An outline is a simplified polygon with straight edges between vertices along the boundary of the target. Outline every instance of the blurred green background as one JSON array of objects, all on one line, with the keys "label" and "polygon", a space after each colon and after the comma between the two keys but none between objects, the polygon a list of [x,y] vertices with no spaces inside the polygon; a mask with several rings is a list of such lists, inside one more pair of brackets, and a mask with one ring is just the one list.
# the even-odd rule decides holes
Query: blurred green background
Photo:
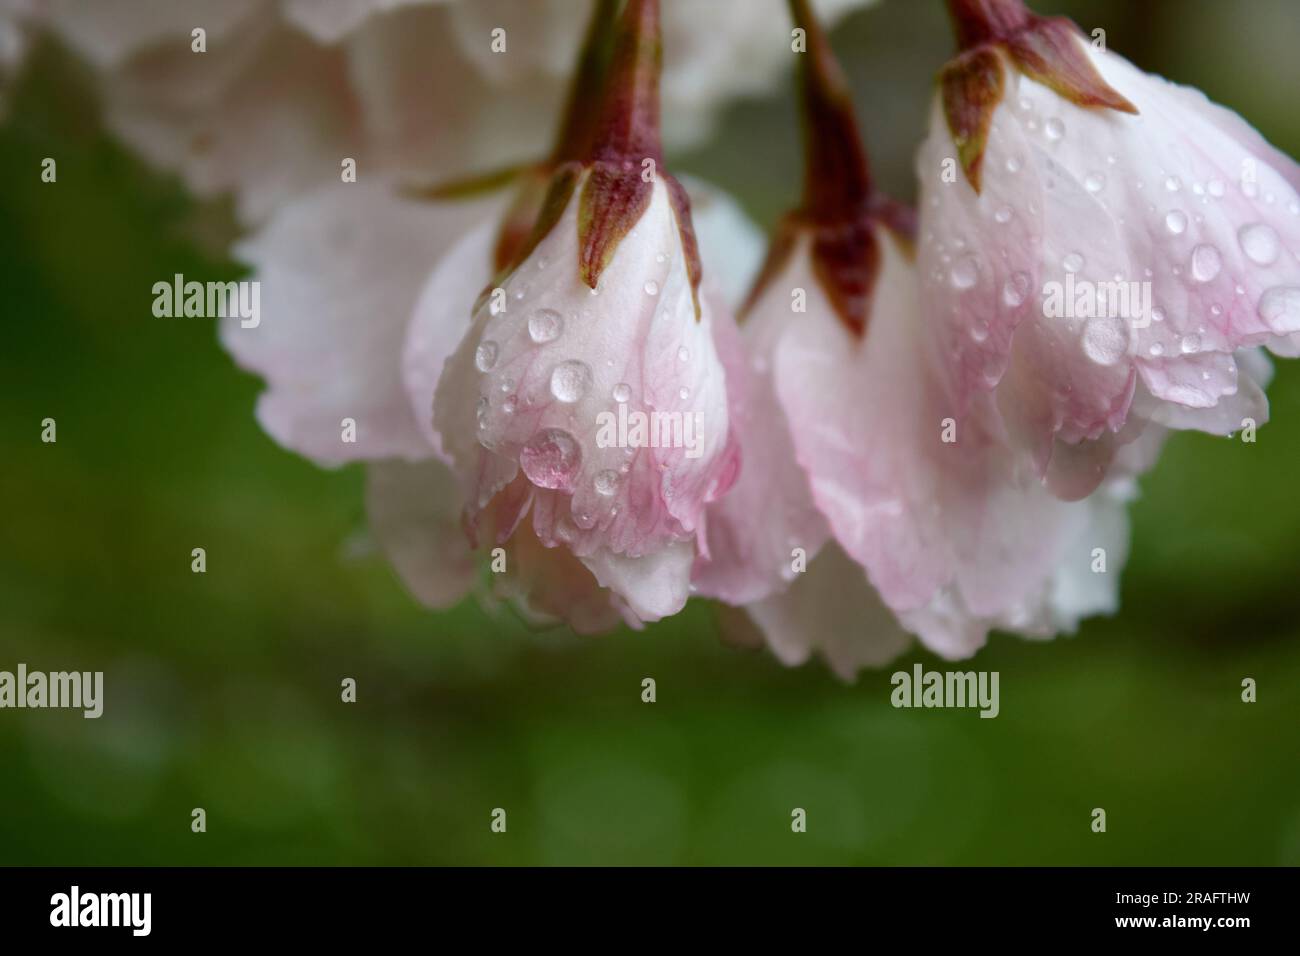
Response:
[{"label": "blurred green background", "polygon": [[[1254,445],[1190,434],[1175,436],[1133,510],[1133,548],[1118,618],[1090,621],[1077,636],[1039,644],[997,635],[971,666],[1001,672],[1001,715],[891,709],[887,668],[844,686],[819,663],[788,671],[768,655],[722,647],[706,602],[643,632],[580,640],[565,632],[533,633],[470,602],[449,613],[429,614],[408,597],[365,535],[360,467],[324,472],[272,444],[252,420],[259,382],[235,370],[207,320],[152,318],[150,285],[160,277],[237,278],[240,269],[219,255],[229,209],[194,205],[175,182],[150,173],[99,131],[93,97],[66,55],[41,46],[0,133],[0,383],[0,668],[105,670],[106,710],[98,722],[67,711],[0,711],[0,864],[513,864],[517,863],[1300,864],[1300,499],[1300,368],[1282,364],[1270,392],[1273,418]],[[1040,12],[1069,12],[1143,67],[1198,86],[1246,116],[1285,152],[1300,156],[1299,10],[1291,0],[1039,3]],[[939,2],[895,0],[848,18],[835,33],[882,183],[906,199],[932,77],[951,45]],[[675,158],[675,166],[730,187],[764,225],[796,198],[799,162],[793,102],[786,94],[732,106],[709,147]],[[39,183],[40,158],[58,156],[58,185]],[[339,702],[341,678],[358,679],[359,703]],[[808,810],[808,833],[791,834],[790,808]],[[489,832],[491,808],[508,810],[508,833]],[[207,574],[190,573],[191,548],[207,548]],[[40,421],[57,418],[58,444],[41,444]],[[207,809],[208,833],[190,833],[191,808]],[[1107,809],[1108,833],[1090,832],[1091,808]],[[1241,703],[1240,681],[1258,680],[1259,703]],[[657,679],[658,703],[641,703],[640,680]],[[942,666],[918,650],[897,663]]]}]

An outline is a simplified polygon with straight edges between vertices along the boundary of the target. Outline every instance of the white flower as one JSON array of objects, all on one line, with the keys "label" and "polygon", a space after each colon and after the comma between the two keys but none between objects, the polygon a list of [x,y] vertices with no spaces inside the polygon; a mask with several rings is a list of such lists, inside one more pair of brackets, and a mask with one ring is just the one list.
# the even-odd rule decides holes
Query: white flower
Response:
[{"label": "white flower", "polygon": [[[1058,496],[1086,496],[1103,480],[1122,445],[1163,426],[1227,433],[1267,420],[1267,363],[1250,351],[1260,345],[1290,356],[1300,344],[1300,169],[1237,116],[1192,90],[1140,72],[1119,56],[1091,46],[1068,22],[1032,17],[1017,0],[997,0],[1003,27],[974,34],[964,52],[945,69],[928,139],[918,161],[922,192],[920,261],[924,307],[935,331],[933,348],[962,413],[993,395],[1011,438]],[[955,182],[941,175],[953,156],[962,159]]]}]

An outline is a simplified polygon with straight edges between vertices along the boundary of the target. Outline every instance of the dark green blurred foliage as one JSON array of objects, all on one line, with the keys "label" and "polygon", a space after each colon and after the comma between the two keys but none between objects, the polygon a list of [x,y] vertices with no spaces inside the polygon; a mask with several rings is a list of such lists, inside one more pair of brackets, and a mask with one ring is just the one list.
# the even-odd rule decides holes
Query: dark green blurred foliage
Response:
[{"label": "dark green blurred foliage", "polygon": [[[1300,499],[1300,368],[1281,364],[1270,392],[1273,418],[1254,445],[1186,433],[1175,437],[1136,505],[1121,614],[1048,644],[997,636],[971,666],[1001,672],[1001,715],[891,709],[888,668],[845,687],[818,664],[787,671],[767,655],[722,647],[707,603],[643,632],[588,639],[528,630],[473,604],[429,614],[409,599],[364,534],[359,467],[325,472],[272,444],[251,417],[259,382],[235,370],[207,320],[153,318],[150,285],[162,277],[237,278],[238,267],[218,255],[230,218],[221,204],[196,208],[176,183],[150,173],[100,133],[89,91],[65,55],[43,46],[0,134],[0,298],[3,306],[0,423],[0,668],[106,670],[106,714],[96,722],[62,711],[0,711],[0,863],[945,863],[1300,864]],[[1109,46],[1242,112],[1285,152],[1300,154],[1298,14],[1290,0],[1125,2],[1049,5],[1107,29]],[[938,2],[891,1],[846,20],[834,40],[859,93],[859,111],[882,184],[907,199],[932,76],[951,46]],[[709,148],[677,158],[677,167],[728,186],[767,224],[798,194],[794,103],[786,92],[773,100],[734,105]],[[58,185],[39,183],[40,159],[58,157]],[[342,678],[358,679],[359,703],[339,702]],[[492,807],[508,810],[508,833],[489,832]],[[207,548],[207,574],[190,573],[191,548]],[[808,833],[790,833],[791,808],[808,810]],[[44,417],[58,419],[58,444],[39,442]],[[207,809],[208,833],[190,833],[191,808]],[[1259,681],[1259,703],[1239,701],[1245,676]],[[1090,832],[1091,808],[1107,809],[1108,833]],[[640,702],[642,677],[657,679],[658,703]],[[898,663],[942,666],[918,651]]]}]

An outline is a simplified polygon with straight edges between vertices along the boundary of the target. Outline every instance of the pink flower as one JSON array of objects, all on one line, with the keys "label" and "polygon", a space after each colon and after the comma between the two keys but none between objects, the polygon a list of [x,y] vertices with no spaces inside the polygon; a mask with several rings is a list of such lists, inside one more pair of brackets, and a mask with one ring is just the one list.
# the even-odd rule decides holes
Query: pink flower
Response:
[{"label": "pink flower", "polygon": [[[419,198],[384,181],[325,185],[285,204],[237,250],[263,285],[263,320],[257,328],[243,328],[236,319],[222,322],[222,340],[242,366],[265,377],[268,388],[258,402],[258,418],[276,441],[325,465],[368,462],[367,507],[376,536],[411,592],[430,607],[450,606],[474,588],[483,554],[499,544],[506,550],[507,573],[490,575],[496,597],[509,600],[536,622],[565,620],[581,631],[604,631],[626,617],[640,621],[568,548],[544,548],[532,528],[532,487],[523,474],[485,510],[475,509],[475,542],[464,532],[462,489],[447,466],[454,461],[433,425],[433,400],[444,366],[467,334],[473,304],[501,267],[520,255],[546,190],[541,167],[463,198]],[[709,279],[701,287],[709,319],[684,335],[703,335],[716,311],[726,315],[725,294],[735,298],[761,251],[756,231],[727,197],[702,183],[690,183],[692,210]],[[656,249],[635,288],[637,300],[662,305],[681,299],[680,271],[688,261],[672,229]],[[581,95],[573,102],[552,156],[555,163],[586,142],[587,132],[567,120],[592,112]],[[657,200],[632,236],[623,239],[602,290],[656,224],[667,229]],[[649,560],[634,563],[655,588],[676,552],[668,549],[656,567]],[[582,285],[579,307],[588,312],[615,296],[595,297]],[[579,90],[600,88],[601,78],[578,74],[573,85]],[[680,343],[672,348],[673,369],[696,370],[700,364],[680,361]],[[555,329],[557,346],[575,342],[572,325]],[[635,475],[643,475],[649,457],[628,460],[618,448],[620,465],[636,461]],[[594,17],[588,44],[601,45],[602,20]],[[611,558],[601,572],[615,582],[624,570]],[[352,440],[342,440],[343,419],[356,423]],[[535,258],[515,275],[539,274]],[[682,480],[681,468],[671,468],[659,477]],[[654,297],[644,290],[651,279],[662,287]],[[685,590],[681,574],[666,587]],[[507,297],[507,315],[523,307]],[[606,372],[603,355],[590,364]],[[700,395],[709,395],[709,383],[698,383]],[[687,500],[688,481],[674,508]]]},{"label": "pink flower", "polygon": [[[746,372],[731,374],[733,391],[746,403],[736,423],[746,465],[733,492],[710,508],[710,558],[696,569],[701,592],[744,604],[778,656],[793,664],[819,649],[839,674],[849,677],[860,667],[885,663],[907,646],[909,631],[943,657],[974,654],[994,626],[1040,637],[1075,628],[1081,617],[1116,607],[1116,581],[1128,543],[1123,503],[1132,491],[1118,479],[1087,501],[1071,504],[1054,499],[1008,455],[998,419],[984,406],[958,423],[928,348],[927,318],[919,306],[906,213],[873,192],[843,80],[805,5],[794,0],[798,24],[808,30],[809,52],[803,72],[808,153],[804,202],[780,228],[743,326],[751,358]],[[1109,575],[1093,573],[1098,547],[1107,554]]]},{"label": "pink flower", "polygon": [[498,544],[504,544],[526,519],[544,547],[567,549],[616,597],[631,620],[654,620],[680,610],[689,595],[690,570],[702,539],[704,506],[727,491],[739,465],[729,434],[726,377],[713,342],[715,323],[731,321],[714,296],[700,293],[700,262],[684,190],[659,167],[657,80],[657,3],[632,0],[623,16],[622,33],[591,161],[562,166],[554,179],[532,240],[510,275],[477,305],[471,327],[438,379],[433,418],[444,451],[465,487],[468,525],[477,534],[486,518]]},{"label": "pink flower", "polygon": [[1100,485],[1123,445],[1160,426],[1225,433],[1267,420],[1267,362],[1253,347],[1294,355],[1300,342],[1300,169],[1239,117],[1194,91],[1140,72],[1125,60],[1088,42],[1069,21],[1035,17],[1017,0],[950,0],[963,51],[943,71],[926,144],[920,153],[922,301],[933,331],[932,347],[959,414],[969,414],[991,395],[1012,440],[1057,496],[1081,498]]}]

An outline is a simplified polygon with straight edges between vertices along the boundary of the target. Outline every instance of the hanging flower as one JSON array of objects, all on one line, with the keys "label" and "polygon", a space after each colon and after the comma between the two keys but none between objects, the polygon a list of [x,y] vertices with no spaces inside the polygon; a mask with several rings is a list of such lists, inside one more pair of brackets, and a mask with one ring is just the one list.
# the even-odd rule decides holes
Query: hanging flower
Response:
[{"label": "hanging flower", "polygon": [[1122,565],[1128,535],[1122,506],[1131,489],[1117,483],[1086,502],[1066,505],[1016,470],[994,417],[971,415],[958,426],[927,349],[926,317],[918,306],[908,212],[874,192],[845,83],[804,0],[792,0],[796,23],[808,33],[808,51],[800,65],[807,153],[803,205],[782,222],[742,326],[751,358],[747,373],[729,374],[746,407],[736,415],[745,467],[733,492],[710,509],[710,558],[696,570],[702,592],[744,604],[778,656],[794,664],[819,649],[842,677],[893,658],[915,632],[929,648],[947,657],[966,657],[980,647],[993,626],[1041,637],[1072,629],[1084,615],[1115,608],[1115,575],[1097,576],[1088,565],[1098,546],[1109,553],[1112,572]]},{"label": "hanging flower", "polygon": [[942,71],[928,139],[920,154],[922,302],[933,326],[933,348],[959,412],[966,414],[991,392],[1012,440],[1057,496],[1082,498],[1104,481],[1123,446],[1164,426],[1227,433],[1267,419],[1268,362],[1253,350],[1259,345],[1290,356],[1300,342],[1300,169],[1237,116],[1197,92],[1140,72],[1125,60],[1088,41],[1069,20],[1037,17],[1018,0],[949,0],[961,51]]},{"label": "hanging flower", "polygon": [[700,294],[701,267],[685,189],[663,171],[658,122],[659,26],[656,0],[630,0],[621,19],[618,46],[590,156],[558,170],[532,236],[507,278],[481,298],[468,333],[446,366],[436,388],[434,424],[467,495],[467,525],[475,535],[489,528],[499,544],[510,539],[526,519],[544,547],[568,549],[623,604],[631,620],[654,620],[680,610],[688,596],[690,572],[703,533],[703,507],[726,492],[739,466],[729,434],[726,378],[713,341],[715,323],[730,321],[714,297]]}]

